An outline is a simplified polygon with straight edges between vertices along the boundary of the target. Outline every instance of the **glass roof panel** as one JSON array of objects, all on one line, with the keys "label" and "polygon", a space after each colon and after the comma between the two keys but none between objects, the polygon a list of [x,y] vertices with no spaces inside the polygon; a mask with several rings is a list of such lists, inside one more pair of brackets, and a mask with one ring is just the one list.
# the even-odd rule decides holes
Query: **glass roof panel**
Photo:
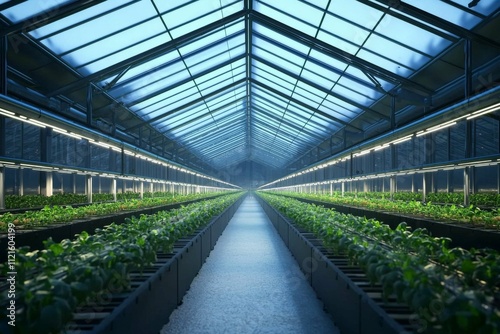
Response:
[{"label": "glass roof panel", "polygon": [[[184,56],[186,56],[192,52],[204,48],[211,46],[212,44],[223,43],[230,38],[227,36],[231,36],[233,38],[238,35],[243,36],[244,28],[245,28],[243,20],[238,20],[236,23],[225,25],[224,28],[215,30],[208,33],[198,38],[191,41],[187,44],[183,45],[178,48],[179,52]],[[242,42],[238,41],[238,45]]]},{"label": "glass roof panel", "polygon": [[317,27],[322,17],[323,12],[306,3],[294,0],[282,1],[267,1],[270,3],[265,3],[265,1],[259,1],[255,0],[253,9],[286,24],[307,34],[312,36],[316,35]]},{"label": "glass roof panel", "polygon": [[388,60],[407,66],[409,68],[416,69],[420,68],[423,64],[427,63],[431,58],[422,54],[418,51],[390,41],[385,38],[376,35],[372,35],[367,40],[363,48],[384,57]]},{"label": "glass roof panel", "polygon": [[328,69],[313,63],[311,61],[307,61],[304,69],[301,76],[306,79],[319,85],[329,90],[339,78],[341,76],[336,73]]},{"label": "glass roof panel", "polygon": [[[470,8],[472,10],[480,14],[485,15],[489,15],[500,8],[500,2],[497,0],[480,0],[474,7]],[[466,3],[467,4],[471,2],[470,1],[458,0],[450,0],[457,4],[465,8]]]},{"label": "glass roof panel", "polygon": [[[275,31],[254,21],[253,26],[254,38],[255,36],[259,37],[259,40],[269,40],[274,41],[278,44],[285,46],[300,53],[305,54],[309,51],[310,47],[300,42],[282,34]],[[279,48],[277,47],[273,45],[273,48]]]},{"label": "glass roof panel", "polygon": [[[455,24],[466,28],[471,29],[481,21],[479,17],[447,3],[443,1],[433,1],[405,0],[409,4]],[[469,3],[470,1],[466,2]]]},{"label": "glass roof panel", "polygon": [[[429,31],[423,29],[417,26],[415,26],[391,15],[387,15],[382,18],[379,25],[375,29],[374,31],[395,41],[411,47],[414,49],[431,56],[435,56],[452,43],[452,42]],[[440,1],[436,1],[432,3],[440,3]]]},{"label": "glass roof panel", "polygon": [[[366,96],[358,92],[351,89],[351,87],[347,88],[346,84],[348,84],[344,78],[339,79],[339,84],[335,86],[332,90],[334,92],[342,96],[347,98],[352,101],[356,102],[363,105],[368,104],[372,102],[373,101]],[[341,83],[344,82],[344,84]]]},{"label": "glass roof panel", "polygon": [[[372,100],[374,100],[381,97],[382,93],[374,89],[369,89],[365,86],[358,83],[349,79],[344,76],[338,81],[338,85],[336,87],[340,85],[352,91],[356,92],[356,94],[364,96]],[[334,88],[334,91],[339,91]],[[368,103],[362,103],[365,105]],[[350,100],[357,101],[353,99],[352,99]]]},{"label": "glass roof panel", "polygon": [[[99,21],[98,17],[103,15],[112,14],[118,11],[122,8],[133,5],[138,2],[136,0],[108,0],[92,6],[84,10],[79,11],[77,15],[70,15],[49,24],[41,25],[29,33],[35,38],[39,39],[47,37],[50,35],[60,33],[67,29],[76,25],[80,25],[91,20],[97,20],[99,28],[106,28],[102,26],[102,21]],[[93,41],[92,35],[90,36],[80,36],[88,41]],[[37,4],[43,3],[46,4],[52,3],[55,1],[36,1]],[[106,31],[118,31],[113,27],[107,27]],[[26,1],[25,4],[31,4],[35,1]],[[101,36],[100,31],[96,31],[96,36]],[[36,6],[31,5],[32,8],[36,8]],[[118,18],[118,21],[123,21]]]},{"label": "glass roof panel", "polygon": [[[178,52],[173,51],[140,65],[134,67],[127,70],[114,87],[109,91],[118,90],[122,83],[129,85],[127,89],[132,90],[137,89],[144,84],[142,81],[156,81],[155,78],[162,77],[165,75],[163,68],[168,65],[175,64],[175,61],[179,61],[179,57]],[[100,85],[105,85],[117,76],[113,76],[100,81]]]},{"label": "glass roof panel", "polygon": [[[116,53],[94,59],[92,63],[85,63],[89,60],[83,51],[73,55],[69,55],[62,57],[67,63],[75,62],[74,66],[79,66],[78,70],[82,75],[91,74],[106,68],[124,60],[128,59],[132,56],[145,52],[164,43],[166,34],[152,38],[122,50]],[[91,57],[98,56],[98,52],[97,54],[91,55]]]},{"label": "glass roof panel", "polygon": [[[234,13],[243,9],[243,1],[232,1],[232,4],[226,5],[222,10],[220,7],[220,2],[206,1],[192,1],[180,7],[178,7],[173,11],[166,12],[162,17],[168,28],[173,38],[176,38]],[[156,3],[160,3],[164,1],[156,1]]]},{"label": "glass roof panel", "polygon": [[[338,69],[336,70],[342,71],[346,68],[347,64],[346,63],[334,58],[316,50],[312,49],[309,57],[314,59],[328,66],[333,69]],[[356,50],[358,49],[357,47]]]},{"label": "glass roof panel", "polygon": [[[66,27],[62,26],[60,21],[46,25],[45,27],[57,26],[57,31],[47,37],[43,36],[39,36],[39,40],[49,47],[57,54],[67,53],[88,45],[107,45],[101,51],[106,50],[107,55],[115,49],[132,44],[136,41],[140,41],[157,34],[166,32],[163,26],[160,19],[154,19],[156,14],[154,8],[150,5],[136,3],[113,11],[102,17],[99,12],[94,12],[94,17],[87,21],[83,21],[77,14],[78,21],[73,22],[68,20]],[[107,42],[114,43],[110,45],[98,43],[105,37]],[[42,35],[36,30],[31,34],[36,35]],[[122,38],[121,42],[116,42],[116,37]],[[169,40],[168,35],[164,39]],[[141,31],[144,36],[141,38]]]},{"label": "glass roof panel", "polygon": [[[136,80],[127,82],[113,90],[111,92],[114,97],[119,98],[122,102],[129,103],[135,100],[164,88],[172,87],[178,82],[189,77],[189,73],[182,62],[178,61],[170,65],[168,71],[156,71]],[[168,74],[168,76],[164,76]]]},{"label": "glass roof panel", "polygon": [[291,97],[296,100],[308,105],[313,109],[316,109],[321,102],[322,98],[317,95],[319,91],[315,89],[314,88],[314,92],[309,91],[298,87],[296,87]]},{"label": "glass roof panel", "polygon": [[[383,14],[383,13],[376,9],[355,0],[345,0],[341,1],[331,1],[328,10],[329,13],[340,17],[344,20],[349,21],[363,27],[369,31],[375,27]],[[357,34],[355,35],[356,43],[359,45],[365,40],[368,35],[367,31],[357,30]],[[324,23],[322,27],[323,29],[325,24]]]},{"label": "glass roof panel", "polygon": [[255,55],[261,57],[270,62],[298,74],[304,62],[304,58],[297,55],[287,50],[282,49],[271,43],[254,36],[253,41],[253,50],[255,51]]},{"label": "glass roof panel", "polygon": [[[234,57],[240,56],[244,54],[246,50],[243,44],[239,47],[230,51],[232,52],[222,52],[215,54],[216,50],[211,50],[214,52],[205,52],[199,56],[202,60],[200,62],[200,58],[194,57],[196,59],[189,59],[192,61],[197,61],[197,64],[188,65],[190,71],[193,76],[199,73],[207,70],[211,68],[215,67],[221,63],[231,60]],[[185,61],[188,62],[188,60]]]},{"label": "glass roof panel", "polygon": [[254,79],[280,91],[287,92],[292,91],[295,84],[296,80],[285,74],[276,69],[270,67],[262,63],[254,62],[256,66],[252,67],[252,75]]},{"label": "glass roof panel", "polygon": [[181,106],[187,103],[186,99],[192,100],[200,97],[198,89],[189,82],[189,83],[176,87],[171,90],[161,94],[159,94],[147,100],[135,105],[131,108],[141,115],[146,115],[159,108],[167,108],[167,110],[171,110],[175,108],[175,106]]},{"label": "glass roof panel", "polygon": [[332,35],[344,42],[340,44],[332,44],[343,50],[348,51],[352,44],[358,46],[362,45],[362,44],[368,35],[369,30],[361,26],[355,25],[349,22],[334,16],[329,13],[326,15],[324,20],[321,26],[321,31],[324,33],[317,36],[322,40],[322,36],[328,35]]},{"label": "glass roof panel", "polygon": [[1,13],[14,23],[18,23],[22,21],[33,17],[50,15],[50,14],[58,11],[60,7],[67,4],[73,2],[77,2],[74,0],[53,0],[49,1],[26,1],[2,11]]}]

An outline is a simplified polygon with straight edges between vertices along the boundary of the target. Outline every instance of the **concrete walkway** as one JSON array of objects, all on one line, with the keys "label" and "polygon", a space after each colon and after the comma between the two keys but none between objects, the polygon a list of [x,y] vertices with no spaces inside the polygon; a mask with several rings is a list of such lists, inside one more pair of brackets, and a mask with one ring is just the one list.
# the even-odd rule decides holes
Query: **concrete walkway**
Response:
[{"label": "concrete walkway", "polygon": [[171,314],[169,323],[161,330],[162,334],[231,333],[295,333],[306,334],[339,333],[329,315],[323,311],[321,304],[291,255],[255,198],[249,195],[243,202],[232,219],[186,294],[181,305]]}]

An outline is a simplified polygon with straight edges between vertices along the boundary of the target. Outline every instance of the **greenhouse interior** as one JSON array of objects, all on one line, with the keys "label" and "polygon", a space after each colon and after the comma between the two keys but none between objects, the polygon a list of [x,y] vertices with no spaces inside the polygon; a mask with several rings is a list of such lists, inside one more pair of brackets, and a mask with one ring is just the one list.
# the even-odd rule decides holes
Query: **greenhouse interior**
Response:
[{"label": "greenhouse interior", "polygon": [[500,333],[500,0],[292,0],[282,1],[260,0],[85,0],[0,0],[2,31],[0,54],[0,253],[1,333],[288,333],[406,334],[411,333]]}]

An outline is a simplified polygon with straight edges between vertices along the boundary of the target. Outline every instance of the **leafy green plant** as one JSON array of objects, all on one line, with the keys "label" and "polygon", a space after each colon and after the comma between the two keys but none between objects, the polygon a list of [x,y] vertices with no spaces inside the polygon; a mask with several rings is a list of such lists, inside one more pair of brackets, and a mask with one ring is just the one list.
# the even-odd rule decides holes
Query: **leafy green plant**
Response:
[{"label": "leafy green plant", "polygon": [[[172,253],[174,242],[182,237],[188,236],[200,227],[206,224],[216,215],[222,212],[242,194],[236,193],[184,206],[175,210],[159,212],[155,215],[135,217],[120,225],[112,224],[102,229],[97,229],[93,235],[83,232],[73,240],[66,239],[56,244],[50,239],[45,241],[43,250],[30,251],[27,247],[18,248],[16,255],[16,264],[18,287],[16,294],[16,305],[19,305],[16,320],[17,330],[21,333],[51,333],[60,332],[66,323],[72,320],[74,310],[90,301],[103,291],[111,289],[115,291],[130,291],[130,272],[141,271],[144,267],[155,263],[157,252]],[[7,275],[8,266],[3,263],[0,268],[2,274]]]},{"label": "leafy green plant", "polygon": [[[449,248],[450,238],[435,238],[429,235],[425,229],[411,230],[404,222],[394,230],[376,220],[346,215],[314,205],[303,203],[290,198],[263,193],[259,193],[268,203],[289,218],[298,226],[313,233],[321,239],[325,247],[337,254],[347,256],[353,264],[359,265],[364,271],[371,282],[381,284],[385,299],[394,294],[400,302],[404,302],[436,331],[441,333],[478,332],[492,333],[500,331],[500,310],[498,306],[498,289],[500,285],[500,254],[492,250],[466,250],[459,248]],[[439,305],[438,310],[432,305]]]},{"label": "leafy green plant", "polygon": [[46,205],[40,210],[14,214],[8,212],[0,215],[0,232],[5,232],[9,223],[13,223],[19,230],[45,227],[49,225],[64,223],[79,219],[95,216],[100,216],[112,214],[122,211],[135,210],[142,208],[158,206],[212,196],[214,194],[193,194],[164,197],[146,198],[142,200],[136,199],[130,199],[122,202],[100,203],[74,208],[70,206],[52,206]]},{"label": "leafy green plant", "polygon": [[418,201],[411,201],[380,199],[355,198],[350,196],[344,197],[335,195],[333,196],[310,193],[278,192],[279,194],[297,198],[313,199],[313,200],[333,203],[343,205],[362,207],[373,210],[379,210],[407,214],[417,215],[445,222],[464,223],[471,224],[478,226],[496,229],[500,229],[500,215],[499,209],[489,210],[482,210],[476,206],[472,205],[468,207],[460,205],[437,205],[430,201],[426,203]]}]

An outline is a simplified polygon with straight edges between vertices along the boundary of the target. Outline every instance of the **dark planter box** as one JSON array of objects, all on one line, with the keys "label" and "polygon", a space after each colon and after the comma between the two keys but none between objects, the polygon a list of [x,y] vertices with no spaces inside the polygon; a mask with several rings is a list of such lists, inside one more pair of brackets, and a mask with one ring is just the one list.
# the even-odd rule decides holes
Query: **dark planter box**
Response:
[{"label": "dark planter box", "polygon": [[[350,265],[345,257],[333,255],[325,251],[320,241],[311,234],[290,225],[289,234],[289,249],[306,275],[314,291],[323,303],[325,308],[332,316],[337,326],[342,333],[356,334],[367,333],[408,333],[406,325],[412,313],[406,308],[398,308],[398,312],[393,312],[394,308],[386,305],[387,313],[382,302],[381,306],[366,293],[375,287],[378,294],[381,289],[370,285],[365,275],[360,268]],[[274,210],[266,202],[259,198],[259,201],[263,207]],[[276,216],[281,216],[278,212]]]},{"label": "dark planter box", "polygon": [[[16,230],[16,247],[29,246],[31,250],[39,249],[43,249],[43,242],[51,236],[54,242],[59,242],[64,239],[70,239],[81,232],[86,231],[90,234],[94,232],[96,228],[101,228],[112,223],[120,224],[124,223],[126,219],[143,214],[153,214],[162,211],[172,210],[178,208],[182,205],[185,205],[206,199],[207,198],[178,203],[132,211],[123,212],[106,216],[89,217],[88,219],[82,219],[71,222],[56,224],[44,227],[40,227],[29,230]],[[8,244],[7,234],[0,234],[0,249],[7,249],[7,242]],[[7,261],[7,252],[0,252],[0,261],[3,262]]]},{"label": "dark planter box", "polygon": [[188,291],[192,281],[194,279],[202,265],[201,256],[201,240],[199,234],[186,240],[182,240],[178,243],[186,244],[178,250],[178,294],[178,304],[181,304],[184,295]]},{"label": "dark planter box", "polygon": [[[168,321],[170,315],[179,304],[202,265],[202,254],[204,249],[203,242],[211,246],[212,229],[214,225],[218,231],[222,233],[221,227],[225,227],[244,198],[241,198],[222,214],[216,217],[206,226],[187,238],[179,240],[174,247],[174,252],[169,254],[157,254],[157,262],[150,267],[144,269],[142,273],[131,273],[131,291],[112,291],[104,292],[98,302],[87,305],[74,313],[74,319],[66,328],[68,332],[77,333],[107,333],[111,334],[134,333],[158,333]],[[2,321],[0,328],[5,324]]]},{"label": "dark planter box", "polygon": [[178,285],[178,260],[177,256],[171,256],[171,258],[154,274],[149,277],[144,281],[142,279],[139,286],[120,304],[111,311],[103,320],[99,325],[91,330],[95,333],[157,333],[168,320],[169,316],[178,305],[177,287]]},{"label": "dark planter box", "polygon": [[350,214],[378,220],[388,225],[394,229],[402,222],[405,222],[414,229],[417,228],[425,228],[433,237],[448,237],[452,239],[451,247],[474,248],[490,248],[500,250],[500,231],[490,229],[486,229],[465,224],[459,224],[451,222],[447,223],[419,217],[394,213],[371,210],[360,208],[333,204],[331,203],[298,198],[292,197],[303,202],[322,206],[333,209],[341,213]]}]

